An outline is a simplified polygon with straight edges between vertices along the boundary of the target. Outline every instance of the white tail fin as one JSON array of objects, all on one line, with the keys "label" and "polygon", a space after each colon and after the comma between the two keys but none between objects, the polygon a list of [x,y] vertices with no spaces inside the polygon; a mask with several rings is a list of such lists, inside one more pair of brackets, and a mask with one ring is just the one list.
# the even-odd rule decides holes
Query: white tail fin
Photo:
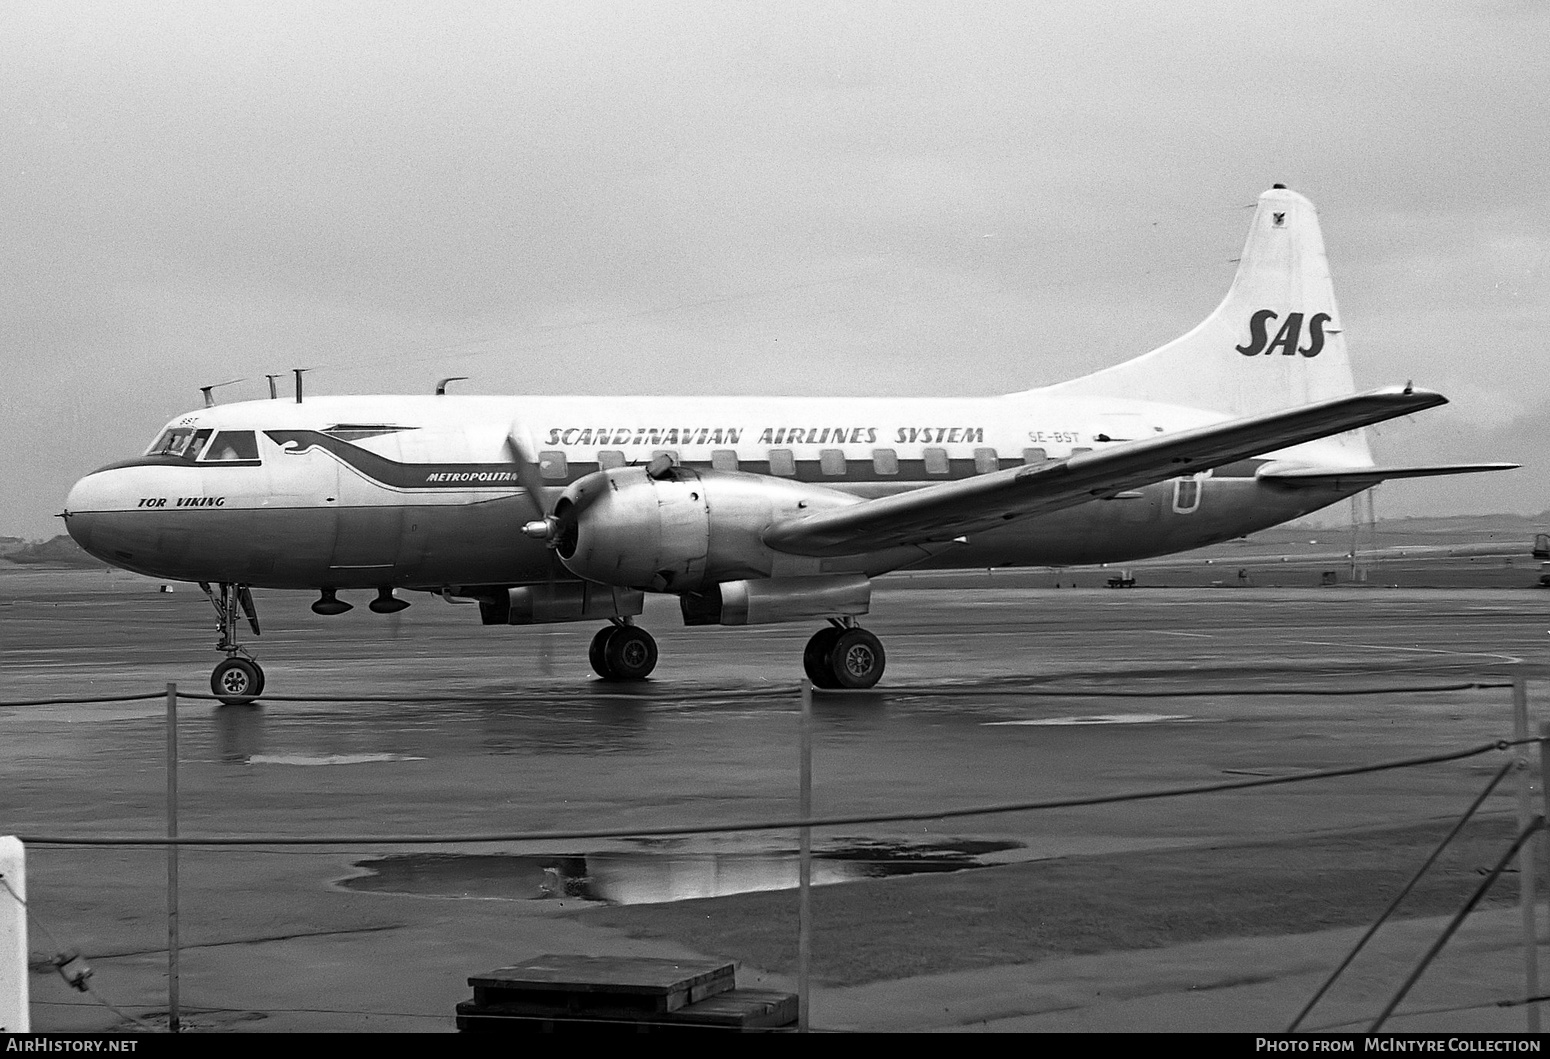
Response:
[{"label": "white tail fin", "polygon": [[[1349,395],[1355,388],[1316,209],[1307,198],[1278,185],[1260,195],[1237,273],[1226,296],[1212,314],[1190,332],[1136,359],[1045,389],[1043,393],[1060,396],[1122,397],[1200,408],[1243,416]],[[1346,465],[1372,463],[1364,433],[1357,431],[1313,443],[1322,458]]]},{"label": "white tail fin", "polygon": [[1141,357],[1047,389],[1050,394],[1126,397],[1248,415],[1352,394],[1354,385],[1316,210],[1308,199],[1279,185],[1261,195],[1235,278],[1224,300],[1207,319],[1188,333]]}]

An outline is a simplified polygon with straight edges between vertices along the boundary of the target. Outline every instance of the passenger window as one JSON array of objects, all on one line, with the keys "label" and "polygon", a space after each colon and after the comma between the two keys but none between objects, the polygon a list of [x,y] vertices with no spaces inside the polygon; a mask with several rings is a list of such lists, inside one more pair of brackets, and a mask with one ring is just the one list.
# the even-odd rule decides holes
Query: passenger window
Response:
[{"label": "passenger window", "polygon": [[1071,452],[1073,456],[1081,453],[1085,453],[1093,451],[1091,447],[1074,447]]},{"label": "passenger window", "polygon": [[739,464],[737,453],[733,450],[723,450],[712,451],[712,467],[717,470],[726,471],[737,471]]},{"label": "passenger window", "polygon": [[795,463],[792,451],[788,449],[773,449],[768,452],[770,473],[774,475],[794,477],[796,473]]},{"label": "passenger window", "polygon": [[566,478],[568,471],[567,459],[564,451],[554,450],[546,450],[540,452],[538,456],[538,465],[541,477],[545,479],[557,480]]},{"label": "passenger window", "polygon": [[1042,448],[1026,448],[1022,450],[1022,458],[1025,465],[1032,465],[1042,463],[1048,461],[1048,456],[1046,450]]},{"label": "passenger window", "polygon": [[625,466],[626,462],[623,452],[615,450],[600,450],[597,455],[597,461],[600,469],[613,469]]},{"label": "passenger window", "polygon": [[225,462],[240,461],[255,461],[259,459],[255,433],[251,431],[222,431],[216,434],[204,456],[205,461]]},{"label": "passenger window", "polygon": [[846,471],[846,460],[843,451],[838,449],[825,449],[820,451],[820,463],[822,474],[829,476],[845,475]]},{"label": "passenger window", "polygon": [[948,455],[945,449],[939,448],[925,448],[924,453],[924,461],[926,473],[933,475],[945,475],[950,473],[950,465]]},{"label": "passenger window", "polygon": [[1200,502],[1201,485],[1198,476],[1181,477],[1175,480],[1175,490],[1173,506],[1174,511],[1185,514],[1191,513],[1198,509]]},{"label": "passenger window", "polygon": [[996,450],[992,448],[975,448],[974,457],[977,473],[982,474],[993,472],[999,469],[999,458]]},{"label": "passenger window", "polygon": [[676,466],[680,463],[679,455],[676,450],[669,450],[663,449],[661,450],[652,450],[651,455],[652,461],[661,456],[665,456],[669,458],[672,464]]},{"label": "passenger window", "polygon": [[897,475],[899,471],[899,464],[896,450],[883,448],[885,449],[874,449],[872,455],[874,471],[880,475]]}]

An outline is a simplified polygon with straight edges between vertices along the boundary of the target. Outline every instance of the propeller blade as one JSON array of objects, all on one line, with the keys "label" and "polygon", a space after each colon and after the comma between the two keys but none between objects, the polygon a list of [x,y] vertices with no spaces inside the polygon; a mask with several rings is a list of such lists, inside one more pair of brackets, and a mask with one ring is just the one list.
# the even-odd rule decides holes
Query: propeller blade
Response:
[{"label": "propeller blade", "polygon": [[[530,445],[517,429],[513,428],[506,438],[506,449],[519,484],[530,502],[540,522],[526,524],[523,532],[529,536],[535,536],[530,530],[536,525],[545,525],[549,520],[543,493],[542,480],[537,461]],[[546,531],[536,535],[539,540],[545,538],[550,534]]]},{"label": "propeller blade", "polygon": [[[507,437],[505,447],[520,486],[538,518],[523,524],[522,533],[529,538],[548,541],[552,549],[559,522],[547,509],[543,489],[543,481],[536,455],[529,440],[521,429],[514,425]],[[554,633],[553,624],[545,623],[540,628],[538,636],[538,668],[541,675],[550,677],[553,673]],[[548,554],[548,587],[552,598],[557,583],[556,568],[558,559],[551,549]]]}]

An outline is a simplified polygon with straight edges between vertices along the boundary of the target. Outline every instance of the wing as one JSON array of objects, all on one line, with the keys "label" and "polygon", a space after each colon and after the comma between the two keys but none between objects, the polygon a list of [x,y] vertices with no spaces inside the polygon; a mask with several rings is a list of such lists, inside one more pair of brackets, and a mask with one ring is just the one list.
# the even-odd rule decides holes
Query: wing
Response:
[{"label": "wing", "polygon": [[1115,445],[1040,464],[1014,468],[857,503],[776,523],[764,531],[764,543],[778,551],[813,556],[834,556],[951,539],[1018,519],[1054,511],[1175,477],[1281,449],[1447,403],[1441,393],[1393,387]]}]

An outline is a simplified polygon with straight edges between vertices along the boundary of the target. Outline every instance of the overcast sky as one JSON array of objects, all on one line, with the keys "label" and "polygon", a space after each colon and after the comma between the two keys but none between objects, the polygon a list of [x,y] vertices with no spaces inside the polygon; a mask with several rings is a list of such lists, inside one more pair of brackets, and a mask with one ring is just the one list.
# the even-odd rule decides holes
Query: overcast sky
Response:
[{"label": "overcast sky", "polygon": [[429,392],[439,376],[470,375],[463,393],[995,394],[1060,380],[1142,353],[1194,325],[1225,293],[1257,193],[1280,181],[1318,205],[1359,386],[1413,381],[1451,396],[1453,405],[1380,428],[1374,445],[1382,462],[1513,459],[1524,471],[1381,487],[1379,516],[1550,509],[1550,374],[1545,371],[1550,314],[1550,6],[1536,0],[1470,3],[766,3],[154,3],[6,2],[0,6],[0,534],[51,537],[69,484],[93,467],[140,452],[165,420],[200,403],[197,387],[233,379],[222,400],[267,396],[264,374],[311,366],[309,393]]}]

